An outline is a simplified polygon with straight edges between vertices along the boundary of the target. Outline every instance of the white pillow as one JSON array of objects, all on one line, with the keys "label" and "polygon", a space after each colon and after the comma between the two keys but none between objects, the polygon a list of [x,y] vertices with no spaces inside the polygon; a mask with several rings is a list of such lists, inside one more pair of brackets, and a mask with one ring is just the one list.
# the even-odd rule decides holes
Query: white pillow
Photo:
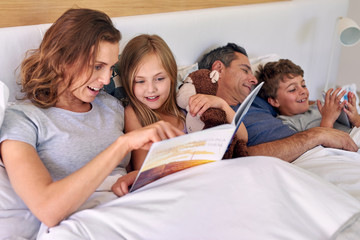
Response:
[{"label": "white pillow", "polygon": [[280,58],[280,56],[276,54],[267,54],[269,55],[265,55],[257,57],[251,58],[249,59],[253,73],[255,73],[258,69],[259,65],[264,65],[269,62],[274,62],[279,60]]},{"label": "white pillow", "polygon": [[4,115],[5,110],[9,96],[9,90],[7,86],[2,82],[0,80],[0,128],[1,126],[3,121]]}]

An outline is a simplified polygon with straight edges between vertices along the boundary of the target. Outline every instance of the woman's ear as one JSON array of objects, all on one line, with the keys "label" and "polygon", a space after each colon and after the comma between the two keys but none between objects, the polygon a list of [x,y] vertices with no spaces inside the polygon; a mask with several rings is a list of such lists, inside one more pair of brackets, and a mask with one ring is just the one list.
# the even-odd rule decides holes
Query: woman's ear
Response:
[{"label": "woman's ear", "polygon": [[272,106],[278,108],[280,105],[277,99],[269,97],[268,99],[268,103]]}]

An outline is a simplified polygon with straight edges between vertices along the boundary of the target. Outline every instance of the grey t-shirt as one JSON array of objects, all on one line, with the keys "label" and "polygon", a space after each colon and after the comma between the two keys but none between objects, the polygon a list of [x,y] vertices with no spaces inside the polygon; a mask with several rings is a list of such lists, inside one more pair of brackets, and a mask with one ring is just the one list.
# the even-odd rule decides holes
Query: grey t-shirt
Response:
[{"label": "grey t-shirt", "polygon": [[[124,124],[124,109],[118,100],[109,94],[101,92],[92,103],[92,108],[89,112],[81,113],[73,112],[59,108],[53,107],[46,109],[38,108],[28,101],[13,105],[6,110],[3,124],[0,130],[0,142],[8,139],[22,141],[32,145],[37,151],[41,159],[50,173],[54,181],[61,179],[82,167],[91,160],[123,134]],[[130,159],[130,154],[128,154],[119,165],[120,170],[125,169]]]},{"label": "grey t-shirt", "polygon": [[[309,106],[309,110],[303,114],[299,114],[291,116],[278,115],[277,118],[282,119],[283,123],[287,125],[294,130],[300,132],[298,131],[302,131],[315,127],[319,127],[321,122],[322,117],[321,114],[318,109],[316,104],[314,104]],[[351,132],[351,128],[349,128],[341,123],[335,122],[334,124],[334,128],[340,130],[347,132]]]}]

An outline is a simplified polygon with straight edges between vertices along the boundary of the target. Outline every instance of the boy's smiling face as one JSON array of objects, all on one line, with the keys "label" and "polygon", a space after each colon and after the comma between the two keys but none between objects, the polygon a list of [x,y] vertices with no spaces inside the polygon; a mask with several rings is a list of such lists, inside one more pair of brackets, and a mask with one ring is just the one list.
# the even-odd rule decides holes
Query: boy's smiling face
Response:
[{"label": "boy's smiling face", "polygon": [[275,99],[269,98],[268,101],[272,106],[278,108],[280,114],[283,115],[290,116],[303,113],[309,110],[309,102],[308,98],[309,96],[309,92],[305,84],[305,81],[302,76],[297,76],[292,78],[285,77],[282,81],[279,82],[279,87],[277,91],[277,96]]}]

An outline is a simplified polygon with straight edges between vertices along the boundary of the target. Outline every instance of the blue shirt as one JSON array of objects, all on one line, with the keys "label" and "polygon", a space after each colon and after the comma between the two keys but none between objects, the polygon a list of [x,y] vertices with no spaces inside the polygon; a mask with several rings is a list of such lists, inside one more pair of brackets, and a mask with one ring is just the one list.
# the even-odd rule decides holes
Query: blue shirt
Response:
[{"label": "blue shirt", "polygon": [[[286,126],[288,125],[283,124],[281,120],[276,118],[277,114],[273,107],[262,98],[257,96],[245,116],[243,121],[248,133],[248,141],[247,145],[252,146],[267,142],[269,142],[288,137],[296,133],[297,132]],[[234,106],[232,106],[235,112],[241,104]]]}]

